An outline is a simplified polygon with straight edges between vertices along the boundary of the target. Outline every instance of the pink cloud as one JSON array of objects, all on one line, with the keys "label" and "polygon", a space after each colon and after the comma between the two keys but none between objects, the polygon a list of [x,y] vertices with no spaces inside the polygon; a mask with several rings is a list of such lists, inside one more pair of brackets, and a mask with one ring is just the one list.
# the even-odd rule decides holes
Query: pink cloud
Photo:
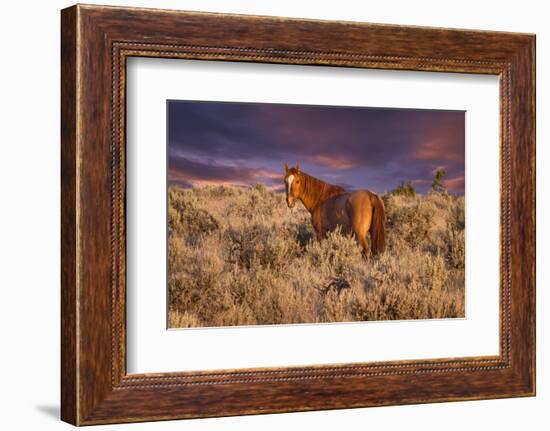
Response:
[{"label": "pink cloud", "polygon": [[463,162],[464,158],[463,152],[457,151],[456,147],[452,147],[443,139],[438,138],[434,139],[428,140],[418,145],[418,147],[413,152],[412,157],[417,160],[430,161],[440,161]]},{"label": "pink cloud", "polygon": [[454,191],[458,192],[462,192],[464,191],[465,183],[465,177],[463,176],[459,176],[457,177],[445,180],[444,179],[444,183],[448,189]]},{"label": "pink cloud", "polygon": [[172,160],[172,166],[169,168],[168,177],[169,182],[177,183],[188,186],[199,187],[210,185],[232,185],[245,186],[257,183],[275,183],[278,179],[282,185],[283,177],[283,173],[263,168],[257,168],[242,167],[225,164],[208,164],[180,157]]},{"label": "pink cloud", "polygon": [[412,184],[416,186],[427,185],[427,184],[431,184],[431,180],[423,179],[414,179],[416,180],[412,180]]},{"label": "pink cloud", "polygon": [[311,157],[310,158],[313,162],[318,163],[327,167],[339,169],[349,169],[355,167],[359,165],[356,161],[350,159],[344,156],[338,156],[326,154],[318,154]]}]

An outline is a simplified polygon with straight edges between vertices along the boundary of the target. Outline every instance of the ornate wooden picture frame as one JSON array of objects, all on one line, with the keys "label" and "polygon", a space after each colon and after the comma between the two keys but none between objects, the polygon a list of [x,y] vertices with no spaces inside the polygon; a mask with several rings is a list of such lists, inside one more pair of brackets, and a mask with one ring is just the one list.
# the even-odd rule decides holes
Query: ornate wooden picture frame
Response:
[{"label": "ornate wooden picture frame", "polygon": [[[64,421],[79,425],[359,407],[525,396],[535,395],[535,35],[338,22],[80,5],[62,11],[61,41],[62,203],[62,233],[61,416]],[[126,373],[125,149],[126,60],[132,56],[165,58],[331,66],[379,69],[454,72],[498,75],[500,84],[501,215],[500,224],[500,355],[494,356],[237,370],[143,374]]]}]

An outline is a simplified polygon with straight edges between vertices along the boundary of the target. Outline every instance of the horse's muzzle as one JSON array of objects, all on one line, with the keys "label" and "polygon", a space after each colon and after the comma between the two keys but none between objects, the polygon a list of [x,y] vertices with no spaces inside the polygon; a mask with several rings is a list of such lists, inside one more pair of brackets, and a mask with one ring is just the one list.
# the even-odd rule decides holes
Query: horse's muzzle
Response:
[{"label": "horse's muzzle", "polygon": [[294,199],[289,198],[285,199],[287,200],[287,204],[289,208],[293,208],[295,204],[295,203]]}]

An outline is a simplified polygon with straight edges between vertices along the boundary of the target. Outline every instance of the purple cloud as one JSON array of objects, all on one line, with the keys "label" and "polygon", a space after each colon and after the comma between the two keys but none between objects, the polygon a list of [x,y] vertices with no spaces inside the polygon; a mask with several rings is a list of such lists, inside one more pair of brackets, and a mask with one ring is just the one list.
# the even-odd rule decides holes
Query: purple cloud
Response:
[{"label": "purple cloud", "polygon": [[168,101],[168,131],[169,181],[189,186],[218,183],[243,185],[260,182],[273,187],[281,184],[284,163],[294,164],[299,162],[303,170],[326,181],[348,185],[351,189],[366,188],[380,192],[391,189],[401,181],[413,181],[421,193],[429,190],[434,168],[444,167],[447,172],[447,183],[450,190],[461,195],[464,191],[464,171],[465,117],[463,111],[418,110],[271,104],[208,102]]}]

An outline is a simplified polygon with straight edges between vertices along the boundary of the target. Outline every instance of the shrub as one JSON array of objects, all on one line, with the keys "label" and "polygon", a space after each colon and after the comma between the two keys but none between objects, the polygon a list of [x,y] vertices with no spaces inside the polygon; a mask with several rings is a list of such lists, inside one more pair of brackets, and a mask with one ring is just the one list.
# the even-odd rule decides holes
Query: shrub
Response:
[{"label": "shrub", "polygon": [[449,219],[447,222],[447,228],[444,233],[444,252],[447,260],[452,267],[458,269],[464,269],[465,265],[465,217],[464,198],[456,199],[455,203],[451,210]]},{"label": "shrub", "polygon": [[198,207],[196,202],[190,195],[189,197],[177,190],[170,190],[169,195],[168,226],[170,231],[193,238],[201,234],[209,234],[219,229],[220,225],[216,218],[212,216],[209,212],[204,209]]},{"label": "shrub", "polygon": [[310,242],[306,250],[308,256],[313,267],[324,268],[330,268],[329,272],[331,276],[343,277],[348,279],[355,277],[360,274],[365,266],[365,262],[361,254],[361,252],[354,238],[350,235],[343,235],[339,226],[334,232],[329,232],[326,239],[320,242],[316,241]]},{"label": "shrub", "polygon": [[399,196],[415,197],[416,195],[416,191],[414,187],[410,181],[404,182],[406,181],[401,181],[395,189],[391,191],[391,194]]},{"label": "shrub", "polygon": [[340,321],[458,317],[464,315],[464,198],[441,194],[419,195],[387,194],[383,197],[386,205],[388,244],[386,251],[376,258],[365,259],[353,236],[344,234],[338,229],[321,242],[316,241],[309,213],[299,204],[292,209],[287,207],[283,193],[274,193],[261,186],[249,188],[221,186],[211,186],[198,189],[170,188],[168,216],[169,235],[168,264],[169,327],[189,327],[331,322]]},{"label": "shrub", "polygon": [[213,322],[219,314],[231,307],[229,293],[225,288],[228,274],[224,267],[224,262],[215,251],[213,240],[209,240],[201,247],[188,246],[180,242],[169,255],[169,278],[168,276],[170,308],[194,316],[202,322]]},{"label": "shrub", "polygon": [[398,196],[392,196],[386,199],[386,208],[388,220],[388,227],[393,231],[394,235],[404,240],[412,247],[417,247],[427,240],[433,225],[434,209],[431,205],[422,198],[417,197],[413,198]]},{"label": "shrub", "polygon": [[288,233],[283,230],[275,231],[262,224],[256,224],[245,229],[229,228],[224,232],[223,243],[227,245],[227,260],[232,263],[249,270],[255,262],[263,266],[268,266],[274,270],[277,270],[291,263],[294,258],[300,254],[300,249],[299,245]]}]

